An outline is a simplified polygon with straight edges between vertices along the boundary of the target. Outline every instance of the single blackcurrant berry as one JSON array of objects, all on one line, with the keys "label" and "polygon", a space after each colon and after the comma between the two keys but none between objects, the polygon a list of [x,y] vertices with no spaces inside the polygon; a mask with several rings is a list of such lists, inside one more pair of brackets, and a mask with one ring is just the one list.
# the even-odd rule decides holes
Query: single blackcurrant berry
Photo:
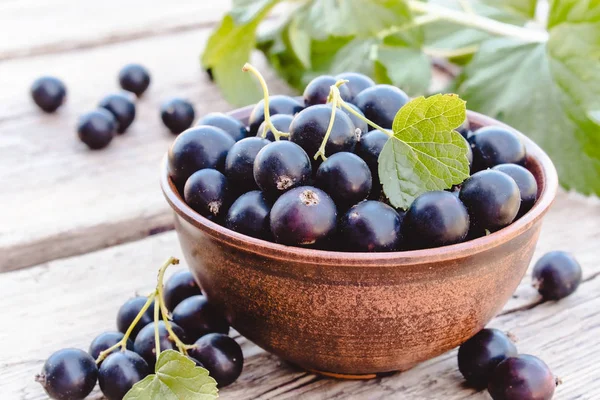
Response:
[{"label": "single blackcurrant berry", "polygon": [[276,197],[290,189],[306,184],[311,177],[312,173],[311,163],[309,157],[303,149],[295,143],[287,141],[279,141],[271,143],[260,150],[256,157],[253,169],[253,175],[256,183],[262,191],[271,197]]},{"label": "single blackcurrant berry", "polygon": [[42,77],[35,80],[31,87],[31,95],[34,101],[38,106],[39,108],[48,113],[51,113],[55,111],[64,103],[66,96],[66,88],[63,82],[57,78],[48,76]]},{"label": "single blackcurrant berry", "polygon": [[[335,77],[328,75],[323,75],[313,79],[306,87],[303,94],[305,108],[317,104],[326,104],[330,91],[331,86],[335,85],[337,81]],[[346,101],[350,101],[352,97],[349,88],[345,85],[341,85],[339,89],[342,100]]]},{"label": "single blackcurrant berry", "polygon": [[350,208],[341,219],[340,224],[340,232],[341,240],[349,251],[363,252],[375,252],[394,251],[399,249],[402,241],[401,231],[402,217],[398,212],[388,205],[377,201],[364,201]]},{"label": "single blackcurrant berry", "polygon": [[371,171],[373,182],[370,199],[378,199],[382,188],[379,176],[378,167],[378,158],[384,146],[390,137],[388,134],[379,130],[373,130],[365,134],[363,134],[355,149],[355,153],[365,161]]},{"label": "single blackcurrant berry", "polygon": [[[363,120],[359,118],[354,114],[345,108],[341,108],[348,116],[351,120],[356,129],[355,132],[356,136],[360,141],[361,136],[369,131],[369,127],[367,123]],[[347,103],[349,107],[353,109],[357,114],[364,116],[362,112],[358,107],[351,103]]]},{"label": "single blackcurrant berry", "polygon": [[229,115],[222,113],[217,112],[213,112],[205,115],[195,125],[206,125],[213,126],[217,127],[221,129],[231,136],[234,141],[238,141],[244,138],[249,134],[246,128],[240,121]]},{"label": "single blackcurrant berry", "polygon": [[458,366],[460,371],[469,385],[479,389],[486,388],[493,372],[497,365],[508,357],[516,356],[518,352],[514,344],[511,340],[508,335],[496,329],[483,329],[460,346],[458,353]]},{"label": "single blackcurrant berry", "polygon": [[161,118],[165,126],[174,134],[178,134],[189,128],[192,124],[195,117],[195,113],[193,105],[187,100],[180,98],[174,98],[162,103],[160,111]]},{"label": "single blackcurrant berry", "polygon": [[[117,327],[120,332],[125,333],[132,323],[147,301],[146,297],[140,296],[127,300],[120,308],[117,315]],[[133,341],[141,329],[153,321],[153,312],[154,308],[152,304],[143,315],[134,328],[130,337]]]},{"label": "single blackcurrant berry", "polygon": [[202,292],[196,281],[190,271],[186,270],[182,270],[175,273],[168,279],[164,285],[164,292],[163,292],[165,304],[169,311],[173,311],[174,309],[180,302],[189,297],[202,294]]},{"label": "single blackcurrant berry", "polygon": [[101,149],[107,146],[112,140],[116,132],[117,123],[113,115],[105,109],[99,107],[99,109],[86,113],[79,118],[77,129],[79,139],[91,149]]},{"label": "single blackcurrant berry", "polygon": [[219,170],[223,170],[228,151],[233,146],[235,142],[226,132],[219,128],[210,126],[198,126],[189,129],[178,136],[170,147],[168,154],[168,168],[170,177],[174,180],[176,184],[183,186],[189,177],[196,171],[206,168],[210,168]]},{"label": "single blackcurrant berry", "polygon": [[471,133],[470,128],[470,124],[468,119],[464,119],[466,120],[456,129],[465,139],[468,139],[469,138]]},{"label": "single blackcurrant berry", "polygon": [[520,138],[516,134],[509,130],[501,127],[489,126],[477,130],[469,139],[473,150],[474,161],[473,163],[476,171],[482,170],[493,167],[500,164],[511,163],[525,165],[526,159],[526,149]]},{"label": "single blackcurrant berry", "polygon": [[222,333],[227,334],[229,331],[229,325],[223,314],[213,305],[209,303],[205,296],[201,295],[195,295],[184,300],[174,309],[172,319],[178,325],[186,332],[186,339],[191,342],[196,340],[202,336],[209,333]]},{"label": "single blackcurrant berry", "polygon": [[492,232],[496,231],[511,224],[518,213],[521,202],[518,185],[510,176],[499,171],[490,170],[486,170],[475,173],[463,183],[460,191],[459,198],[467,208],[470,218],[471,227],[475,230],[488,230]]},{"label": "single blackcurrant berry", "polygon": [[235,201],[229,209],[227,216],[225,220],[225,226],[229,229],[253,237],[266,240],[270,238],[270,234],[269,217],[272,204],[261,191],[256,190],[244,194]]},{"label": "single blackcurrant berry", "polygon": [[88,353],[78,349],[69,348],[60,350],[52,354],[46,361],[40,374],[36,376],[36,381],[40,383],[50,398],[60,400],[75,400],[84,399],[93,389],[96,384],[98,375],[98,370],[94,359]]},{"label": "single blackcurrant berry", "polygon": [[505,173],[515,180],[519,189],[521,199],[521,203],[517,217],[518,218],[528,212],[533,206],[537,198],[538,187],[537,182],[533,174],[525,168],[516,164],[499,164],[491,169]]},{"label": "single blackcurrant berry", "polygon": [[552,399],[557,383],[556,379],[547,365],[541,360],[534,356],[525,354],[521,354],[507,358],[496,366],[492,374],[488,386],[488,390],[493,400],[548,400]]},{"label": "single blackcurrant berry", "polygon": [[234,382],[241,375],[244,360],[241,348],[235,340],[226,335],[218,333],[212,333],[202,337],[195,342],[195,347],[189,350],[189,355],[203,364],[210,374],[217,382],[220,388],[224,387]]},{"label": "single blackcurrant berry", "polygon": [[270,223],[271,230],[277,243],[296,246],[302,246],[311,245],[325,239],[335,231],[337,214],[336,206],[331,198],[322,190],[308,186],[303,186],[291,190],[282,195],[274,204],[271,210]]},{"label": "single blackcurrant berry", "polygon": [[117,122],[117,133],[121,134],[125,132],[135,119],[136,113],[136,108],[134,103],[129,96],[121,93],[109,95],[100,101],[99,107],[107,110],[113,114]]},{"label": "single blackcurrant berry", "polygon": [[581,266],[571,254],[563,251],[552,251],[541,257],[535,264],[532,275],[533,279],[533,285],[539,292],[542,296],[544,300],[559,300],[573,293],[578,287],[582,279],[582,273]]},{"label": "single blackcurrant berry", "polygon": [[[285,133],[289,133],[289,129],[294,117],[290,115],[284,114],[278,114],[270,118],[272,125],[280,132]],[[270,141],[275,141],[275,137],[270,128],[267,127],[266,132],[266,139]],[[260,126],[257,132],[256,136],[261,138],[267,122],[263,122]],[[288,140],[288,136],[280,136],[279,140]]]},{"label": "single blackcurrant berry", "polygon": [[[94,339],[90,345],[89,352],[93,359],[97,359],[101,352],[104,351],[120,342],[124,338],[124,333],[120,332],[104,332],[99,335]],[[133,351],[133,342],[128,338],[126,342],[126,348]],[[116,349],[111,352],[111,354],[120,350]]]},{"label": "single blackcurrant berry", "polygon": [[213,169],[203,169],[192,174],[185,184],[184,191],[184,197],[187,204],[193,209],[201,215],[210,219],[214,219],[226,214],[230,201],[229,185],[226,177],[218,171]]},{"label": "single blackcurrant berry", "polygon": [[253,175],[254,162],[258,153],[262,148],[271,143],[269,140],[258,137],[249,137],[239,141],[232,146],[226,158],[225,164],[224,173],[230,183],[232,189],[239,193],[244,193],[258,188]]},{"label": "single blackcurrant berry", "polygon": [[100,367],[98,374],[98,380],[101,391],[108,400],[122,400],[130,389],[138,382],[145,378],[151,371],[146,361],[139,355],[132,351],[126,350],[124,351],[118,351],[110,355],[105,359]]},{"label": "single blackcurrant berry", "polygon": [[150,74],[146,68],[139,64],[129,64],[122,68],[118,77],[121,88],[127,91],[134,93],[137,97],[141,97],[144,92],[146,91],[150,84]]},{"label": "single blackcurrant berry", "polygon": [[[294,115],[301,111],[304,107],[302,104],[292,97],[280,95],[269,96],[269,108],[270,116],[281,114]],[[261,99],[255,106],[249,118],[249,130],[251,135],[256,135],[259,127],[264,120],[264,99]]]},{"label": "single blackcurrant berry", "polygon": [[342,86],[346,86],[349,90],[351,99],[349,100],[351,101],[362,91],[370,87],[375,86],[375,82],[369,77],[363,74],[354,72],[347,72],[339,74],[335,77],[337,81],[341,79],[349,81]]},{"label": "single blackcurrant berry", "polygon": [[342,209],[350,207],[367,198],[370,192],[372,185],[372,178],[370,170],[365,161],[353,153],[341,152],[332,155],[319,166],[316,175],[316,186],[328,193],[334,201],[336,205]]},{"label": "single blackcurrant berry", "polygon": [[[138,354],[146,361],[151,371],[154,371],[155,364],[157,359],[155,341],[155,323],[151,322],[142,329],[137,336],[134,342],[134,351]],[[160,348],[161,352],[167,350],[177,350],[174,338],[172,338],[166,328],[164,321],[159,321],[158,325]],[[173,331],[178,338],[186,343],[186,338],[183,329],[174,323],[170,323]]]},{"label": "single blackcurrant berry", "polygon": [[359,93],[352,102],[360,108],[366,118],[385,129],[391,128],[394,119],[399,109],[409,101],[408,95],[396,87],[389,85],[377,85],[366,89]]}]

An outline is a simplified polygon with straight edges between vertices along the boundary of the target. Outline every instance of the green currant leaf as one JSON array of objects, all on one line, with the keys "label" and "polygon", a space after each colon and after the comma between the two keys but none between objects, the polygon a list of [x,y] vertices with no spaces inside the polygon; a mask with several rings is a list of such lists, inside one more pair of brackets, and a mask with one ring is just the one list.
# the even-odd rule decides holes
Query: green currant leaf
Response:
[{"label": "green currant leaf", "polygon": [[446,189],[465,180],[469,175],[469,164],[467,158],[467,143],[456,130],[466,118],[465,102],[456,95],[448,94],[438,94],[427,98],[421,97],[412,100],[400,109],[393,122],[393,136],[386,143],[378,159],[378,171],[384,191],[393,206],[407,209],[416,197],[427,191]]},{"label": "green currant leaf", "polygon": [[[273,0],[232,0],[232,9],[229,14],[234,18],[236,24],[247,24],[258,18],[262,19],[261,14],[263,10],[272,6]],[[276,3],[280,1],[279,0],[274,2]]]},{"label": "green currant leaf", "polygon": [[375,70],[376,81],[392,84],[400,88],[412,96],[416,96],[425,94],[429,87],[432,75],[430,61],[429,59],[421,50],[407,47],[395,47],[382,45],[377,48],[375,59],[376,63]]},{"label": "green currant leaf", "polygon": [[311,69],[311,39],[307,32],[299,27],[298,21],[295,19],[290,22],[288,29],[288,37],[291,48],[304,68]]},{"label": "green currant leaf", "polygon": [[206,400],[212,400],[218,398],[217,382],[209,375],[207,370],[196,366],[194,362],[174,350],[168,350],[161,353],[156,364],[156,373],[148,376],[141,381],[135,384],[125,396],[123,400],[153,400],[157,399],[166,400],[179,400],[183,399]]},{"label": "green currant leaf", "polygon": [[550,10],[548,23],[548,27],[551,28],[562,23],[574,23],[576,24],[588,22],[598,22],[600,19],[600,5],[597,0],[550,0]]},{"label": "green currant leaf", "polygon": [[334,56],[331,63],[331,68],[329,68],[329,73],[333,75],[349,71],[362,73],[371,76],[373,73],[373,56],[379,42],[378,38],[368,38],[364,39],[356,38],[348,43],[337,51]]}]

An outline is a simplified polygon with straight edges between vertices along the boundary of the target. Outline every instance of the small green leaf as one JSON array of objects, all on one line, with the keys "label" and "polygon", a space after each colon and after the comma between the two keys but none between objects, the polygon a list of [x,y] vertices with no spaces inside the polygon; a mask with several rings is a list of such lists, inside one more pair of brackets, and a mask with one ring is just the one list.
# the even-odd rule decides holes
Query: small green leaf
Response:
[{"label": "small green leaf", "polygon": [[213,378],[209,376],[207,370],[196,366],[194,362],[174,350],[168,350],[161,353],[156,364],[156,373],[148,376],[141,381],[135,384],[125,396],[123,400],[179,400],[183,399],[198,400],[212,400],[218,397],[217,383]]},{"label": "small green leaf", "polygon": [[469,175],[469,164],[467,158],[467,143],[455,129],[459,127],[466,118],[465,102],[455,95],[444,95],[438,94],[428,98],[420,97],[411,101],[401,108],[394,119],[393,126],[394,136],[387,141],[379,157],[379,175],[386,195],[395,207],[407,209],[416,197],[427,191],[446,189],[465,180]]},{"label": "small green leaf", "polygon": [[288,27],[288,33],[289,43],[293,51],[304,68],[311,69],[311,40],[310,36],[306,32],[306,31],[300,28],[296,19],[293,19],[290,23]]},{"label": "small green leaf", "polygon": [[362,73],[368,75],[372,75],[373,71],[373,63],[372,56],[379,40],[375,38],[361,39],[358,38],[351,41],[337,51],[331,63],[331,67],[328,72],[333,75],[349,71]]}]

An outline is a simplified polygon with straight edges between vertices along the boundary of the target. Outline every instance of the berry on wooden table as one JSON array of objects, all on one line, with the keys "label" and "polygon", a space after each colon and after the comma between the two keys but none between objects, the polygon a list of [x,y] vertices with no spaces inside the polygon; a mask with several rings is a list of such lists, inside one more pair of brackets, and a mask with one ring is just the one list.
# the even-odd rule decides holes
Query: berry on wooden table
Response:
[{"label": "berry on wooden table", "polygon": [[98,375],[98,369],[94,359],[87,353],[80,349],[67,348],[58,351],[52,354],[46,361],[40,374],[35,377],[36,381],[41,384],[50,398],[58,400],[75,400],[84,399],[93,389],[96,384]]},{"label": "berry on wooden table", "polygon": [[227,334],[229,331],[229,325],[224,316],[216,307],[209,303],[205,296],[201,295],[197,295],[185,299],[174,308],[172,316],[173,321],[185,331],[187,340],[192,342],[209,333],[220,333]]},{"label": "berry on wooden table", "polygon": [[[121,306],[117,314],[117,328],[121,333],[125,333],[138,314],[147,302],[147,298],[145,297],[139,296],[128,300]],[[142,328],[154,320],[153,313],[154,308],[152,304],[141,317],[141,318],[134,328],[130,337],[133,341]]]},{"label": "berry on wooden table", "polygon": [[210,374],[217,382],[219,387],[222,388],[234,382],[241,375],[244,360],[241,348],[235,340],[226,335],[218,333],[211,333],[200,338],[194,343],[195,347],[189,350],[190,357],[199,361],[208,370]]},{"label": "berry on wooden table", "polygon": [[[124,333],[120,332],[104,332],[97,336],[92,342],[88,351],[92,358],[97,359],[101,352],[115,345],[121,341],[124,337]],[[133,351],[133,342],[128,338],[126,342],[126,348]],[[115,352],[120,350],[114,350],[111,354]]]},{"label": "berry on wooden table", "polygon": [[35,80],[32,85],[30,90],[32,98],[39,108],[48,113],[55,112],[65,101],[67,92],[64,83],[59,79],[55,77],[45,76],[46,77],[41,77]]},{"label": "berry on wooden table", "polygon": [[136,106],[129,96],[122,93],[108,95],[99,102],[99,107],[107,110],[113,114],[117,122],[117,133],[121,134],[125,132],[134,121],[136,114]]},{"label": "berry on wooden table", "polygon": [[512,356],[499,363],[492,373],[488,386],[488,390],[493,400],[548,400],[552,399],[557,383],[557,379],[553,375],[548,366],[541,360],[535,356],[524,354]]},{"label": "berry on wooden table", "polygon": [[[134,342],[134,349],[146,362],[152,372],[155,366],[157,355],[156,356],[155,327],[155,322],[151,322],[142,329],[137,336]],[[164,321],[159,321],[158,325],[160,346],[161,352],[167,350],[177,350],[176,344],[174,339],[170,337],[169,333],[166,328]],[[181,340],[186,341],[183,329],[174,323],[171,323],[172,330]]]},{"label": "berry on wooden table", "polygon": [[78,138],[91,149],[94,150],[101,149],[107,146],[112,140],[116,132],[117,123],[113,115],[105,109],[100,108],[82,115],[79,119],[77,127]]},{"label": "berry on wooden table", "polygon": [[129,390],[138,382],[145,378],[151,372],[147,363],[141,356],[134,352],[129,350],[118,351],[108,356],[103,362],[99,369],[98,376],[98,380],[101,391],[108,400],[122,400]]},{"label": "berry on wooden table", "polygon": [[582,272],[581,267],[575,258],[569,253],[562,251],[552,251],[541,257],[535,264],[532,275],[533,281],[533,285],[545,300],[559,300],[573,293],[578,287],[582,279]]},{"label": "berry on wooden table", "polygon": [[195,125],[205,125],[214,126],[221,129],[231,136],[234,141],[238,141],[248,136],[247,128],[238,120],[231,116],[220,112],[213,112],[202,116]]},{"label": "berry on wooden table", "polygon": [[202,294],[201,290],[190,271],[186,270],[182,270],[175,273],[168,279],[164,285],[164,289],[163,294],[166,307],[169,311],[173,311],[174,309],[180,302],[189,297]]},{"label": "berry on wooden table", "polygon": [[192,124],[195,117],[195,113],[193,105],[187,100],[180,98],[175,98],[165,101],[161,106],[160,112],[161,118],[165,126],[174,134],[178,134],[189,128]]},{"label": "berry on wooden table", "polygon": [[134,93],[137,97],[141,97],[144,92],[146,91],[150,84],[151,79],[148,70],[143,66],[139,64],[128,64],[121,69],[118,77],[121,88],[127,91]]}]

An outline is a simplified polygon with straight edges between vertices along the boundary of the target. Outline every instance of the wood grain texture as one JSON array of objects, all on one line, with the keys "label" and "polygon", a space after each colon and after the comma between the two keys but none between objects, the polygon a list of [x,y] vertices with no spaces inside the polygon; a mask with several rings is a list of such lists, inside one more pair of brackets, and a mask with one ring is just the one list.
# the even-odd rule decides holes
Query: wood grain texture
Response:
[{"label": "wood grain texture", "polygon": [[[46,399],[43,391],[32,379],[50,353],[63,347],[72,346],[86,349],[93,337],[101,331],[115,329],[114,320],[118,306],[131,296],[151,290],[156,269],[169,255],[181,256],[175,232],[168,232],[139,241],[80,256],[55,261],[20,271],[0,274],[0,298],[8,324],[0,332],[0,390],[3,399],[28,400]],[[540,304],[537,294],[530,286],[530,278],[526,277],[517,291],[518,298],[511,300],[500,316],[492,321],[491,326],[511,331],[519,338],[518,347],[521,352],[534,354],[545,360],[565,382],[557,391],[556,399],[596,399],[600,397],[600,384],[597,379],[596,361],[600,355],[600,343],[596,340],[600,332],[600,266],[597,261],[597,239],[600,235],[600,201],[562,192],[546,219],[534,260],[549,250],[561,249],[572,251],[583,266],[585,281],[575,294],[561,301]],[[390,398],[415,399],[490,399],[485,392],[477,393],[464,386],[456,365],[454,350],[406,372],[370,381],[339,381],[320,377],[300,370],[263,351],[240,337],[246,360],[244,372],[236,383],[222,391],[222,399],[381,399]]]}]

